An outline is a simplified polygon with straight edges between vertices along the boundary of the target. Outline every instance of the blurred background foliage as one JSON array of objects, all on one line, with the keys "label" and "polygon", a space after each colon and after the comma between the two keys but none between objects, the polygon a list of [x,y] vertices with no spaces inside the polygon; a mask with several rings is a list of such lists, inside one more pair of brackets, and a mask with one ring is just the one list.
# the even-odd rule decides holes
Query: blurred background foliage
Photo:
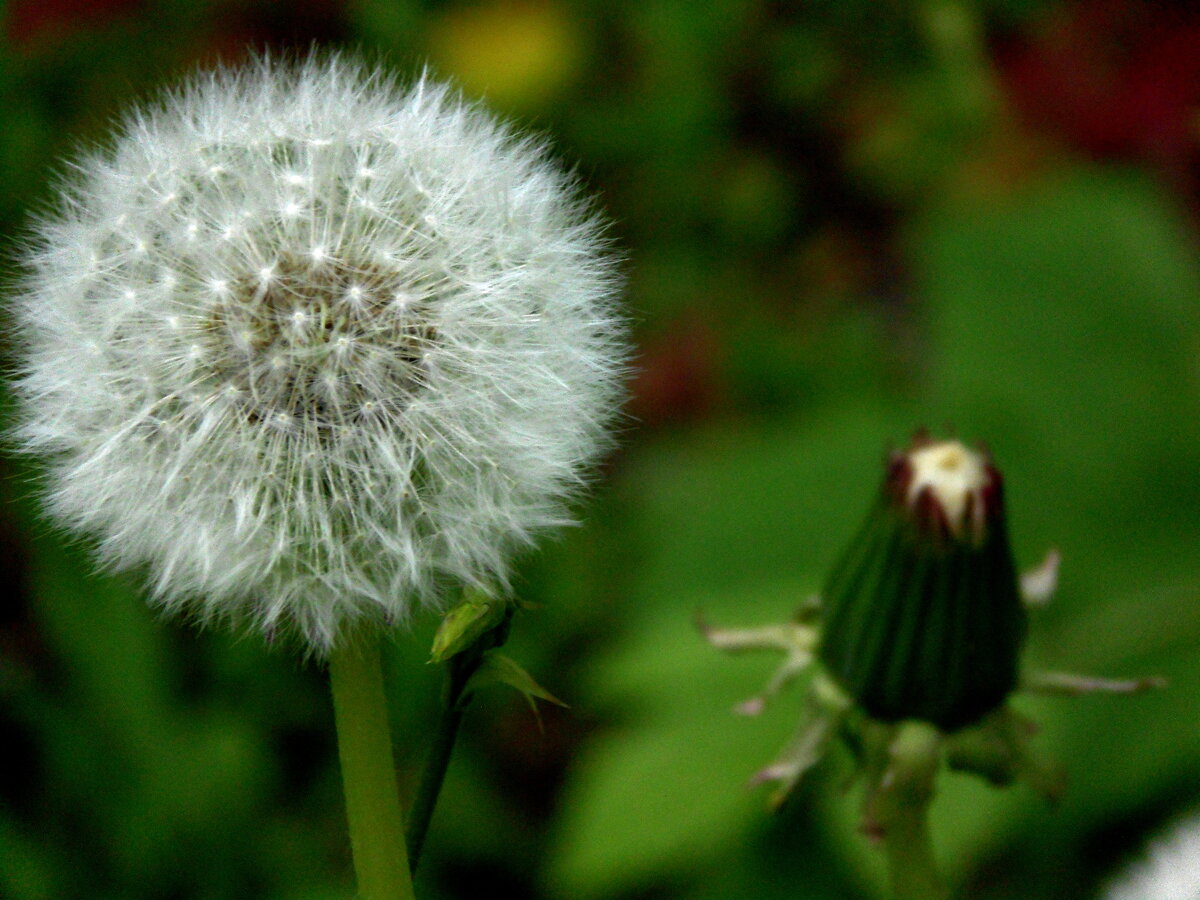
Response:
[{"label": "blurred background foliage", "polygon": [[[1102,675],[1167,675],[1170,689],[1134,699],[1014,702],[1043,725],[1039,745],[1069,763],[1071,787],[1053,810],[1022,786],[995,792],[963,777],[944,776],[933,813],[938,852],[965,898],[1088,898],[1158,822],[1200,801],[1200,272],[1200,17],[1193,4],[1128,0],[815,0],[794,4],[761,0],[426,0],[8,0],[0,65],[0,225],[9,248],[50,196],[59,156],[96,140],[127,102],[201,64],[241,58],[249,47],[349,46],[412,74],[426,63],[523,125],[547,134],[599,197],[624,255],[639,358],[623,441],[575,528],[524,561],[519,593],[541,608],[518,616],[510,651],[572,709],[544,708],[541,729],[520,698],[495,691],[474,702],[431,835],[418,889],[428,899],[501,894],[539,900],[881,897],[879,861],[856,827],[846,759],[827,761],[776,816],[745,783],[786,741],[800,706],[797,690],[751,721],[729,714],[733,703],[759,689],[775,660],[721,657],[697,636],[695,613],[727,626],[779,622],[815,590],[876,489],[882,451],[923,424],[987,443],[1007,474],[1016,552],[1030,566],[1053,544],[1065,558],[1060,596],[1033,621],[1030,664]],[[324,674],[250,638],[192,631],[147,612],[134,579],[96,576],[86,550],[37,519],[28,463],[7,459],[0,537],[8,598],[0,613],[0,725],[9,762],[0,768],[0,897],[144,900],[348,897],[353,892]],[[434,622],[426,622],[388,657],[403,781],[412,785],[437,699],[437,673],[424,662]]]}]

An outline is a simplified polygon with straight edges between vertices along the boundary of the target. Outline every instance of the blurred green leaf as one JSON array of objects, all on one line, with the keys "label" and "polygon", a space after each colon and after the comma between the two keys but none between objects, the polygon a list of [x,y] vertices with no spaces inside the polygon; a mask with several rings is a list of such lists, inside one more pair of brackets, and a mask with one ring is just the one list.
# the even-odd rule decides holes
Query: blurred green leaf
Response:
[{"label": "blurred green leaf", "polygon": [[[920,415],[899,402],[827,411],[817,420],[752,436],[744,432],[642,448],[624,487],[638,495],[641,580],[635,591],[659,613],[635,618],[623,643],[595,669],[593,703],[626,709],[626,715],[579,760],[567,790],[555,879],[562,895],[590,896],[628,888],[658,869],[685,869],[721,847],[737,846],[758,814],[736,786],[791,730],[781,703],[753,723],[716,719],[742,675],[686,634],[689,607],[712,606],[728,617],[717,624],[744,626],[779,620],[805,592],[819,588],[825,567],[850,533],[878,479],[883,446],[922,421],[951,421],[966,438],[987,440],[1006,473],[1017,542],[1030,564],[1052,539],[1065,551],[1063,599],[1034,623],[1033,660],[1103,675],[1167,674],[1180,680],[1180,690],[1136,698],[1097,697],[1072,702],[1015,701],[1046,725],[1041,747],[1064,758],[1076,775],[1053,827],[1040,801],[1020,788],[998,793],[964,778],[944,778],[933,816],[940,853],[957,876],[1007,843],[1046,841],[1060,848],[1119,809],[1198,768],[1200,737],[1191,708],[1200,667],[1182,652],[1200,640],[1200,614],[1177,615],[1200,547],[1199,480],[1185,475],[1200,470],[1200,399],[1197,394],[1197,273],[1174,212],[1149,185],[1121,174],[1084,174],[1019,195],[1005,207],[970,216],[949,212],[926,225],[911,247],[921,270],[934,346]],[[855,830],[856,803],[828,803],[827,822],[846,856],[864,873],[877,868],[874,852]]]},{"label": "blurred green leaf", "polygon": [[757,433],[713,434],[708,442],[666,443],[646,452],[628,477],[642,502],[634,526],[641,538],[639,591],[652,612],[636,619],[625,642],[592,670],[590,705],[625,710],[610,730],[596,739],[577,763],[564,800],[562,828],[550,875],[560,896],[583,897],[614,892],[649,880],[656,870],[685,871],[699,861],[737,845],[746,828],[766,813],[766,796],[745,788],[750,776],[774,757],[790,735],[801,703],[799,689],[781,699],[756,718],[735,717],[729,712],[736,702],[760,691],[779,661],[767,657],[731,660],[707,645],[690,621],[699,608],[715,626],[747,626],[782,621],[820,586],[824,568],[839,549],[838,525],[847,535],[873,492],[886,437],[897,425],[885,408],[832,409],[822,422]]}]

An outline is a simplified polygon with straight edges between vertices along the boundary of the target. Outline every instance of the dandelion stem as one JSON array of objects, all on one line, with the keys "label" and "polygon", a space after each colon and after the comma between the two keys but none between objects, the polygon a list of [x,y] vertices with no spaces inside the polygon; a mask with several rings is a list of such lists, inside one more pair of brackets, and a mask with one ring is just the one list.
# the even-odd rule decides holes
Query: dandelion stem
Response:
[{"label": "dandelion stem", "polygon": [[928,823],[926,810],[913,810],[908,814],[899,816],[890,824],[884,841],[893,900],[946,900],[949,894],[937,870]]},{"label": "dandelion stem", "polygon": [[941,733],[929,723],[910,720],[880,731],[888,739],[886,770],[882,773],[879,790],[875,798],[875,809],[881,823],[893,900],[946,900],[949,894],[937,868],[929,827],[929,810],[934,790],[934,780],[940,758]]},{"label": "dandelion stem", "polygon": [[445,777],[463,716],[473,694],[473,678],[480,669],[488,652],[506,643],[514,608],[509,604],[498,605],[469,597],[446,616],[434,640],[432,660],[445,666],[441,710],[411,812],[407,833],[407,849],[412,871],[416,871],[425,839]]},{"label": "dandelion stem", "polygon": [[442,707],[412,807],[407,829],[407,849],[411,870],[416,872],[424,842],[449,764],[458,733],[470,695],[464,695],[464,688],[481,661],[481,656],[469,653],[455,656],[447,661],[443,686]]},{"label": "dandelion stem", "polygon": [[378,633],[351,633],[332,650],[329,665],[339,749],[354,864],[360,900],[411,900],[415,897],[406,853],[403,816],[399,799],[383,684]]}]

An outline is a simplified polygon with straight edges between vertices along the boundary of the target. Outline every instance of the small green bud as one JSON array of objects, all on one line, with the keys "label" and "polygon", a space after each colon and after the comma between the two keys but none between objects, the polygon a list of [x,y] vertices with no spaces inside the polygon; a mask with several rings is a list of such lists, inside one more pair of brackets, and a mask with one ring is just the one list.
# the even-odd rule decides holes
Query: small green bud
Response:
[{"label": "small green bud", "polygon": [[[511,613],[511,605],[482,595],[470,594],[446,614],[434,637],[431,652],[431,663],[443,662],[473,646],[490,632],[503,626]],[[504,641],[502,637],[477,649],[481,652]]]},{"label": "small green bud", "polygon": [[823,593],[824,622],[818,656],[828,671],[871,717],[886,722],[913,719],[928,721],[948,733],[971,724],[1002,705],[1018,684],[1018,657],[1026,628],[1026,616],[1006,528],[1000,475],[987,457],[956,441],[935,441],[919,432],[908,449],[891,455],[882,491],[863,528],[833,572]]}]

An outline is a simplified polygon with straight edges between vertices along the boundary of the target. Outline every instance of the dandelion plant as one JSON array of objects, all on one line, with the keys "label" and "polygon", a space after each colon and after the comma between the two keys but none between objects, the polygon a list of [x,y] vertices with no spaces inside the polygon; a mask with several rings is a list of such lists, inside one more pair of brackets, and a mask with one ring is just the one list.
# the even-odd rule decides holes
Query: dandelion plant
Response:
[{"label": "dandelion plant", "polygon": [[541,143],[521,136],[428,76],[408,86],[345,57],[313,55],[293,63],[268,58],[200,74],[123,118],[110,145],[78,158],[62,180],[59,204],[37,224],[15,300],[20,334],[21,442],[48,459],[45,502],[56,521],[93,537],[104,563],[146,571],[153,602],[168,613],[262,632],[330,665],[360,891],[368,899],[410,895],[378,663],[379,636],[408,624],[420,609],[445,610],[460,587],[480,596],[504,597],[514,552],[570,518],[566,507],[607,445],[627,352],[615,300],[617,280],[599,217]]}]

